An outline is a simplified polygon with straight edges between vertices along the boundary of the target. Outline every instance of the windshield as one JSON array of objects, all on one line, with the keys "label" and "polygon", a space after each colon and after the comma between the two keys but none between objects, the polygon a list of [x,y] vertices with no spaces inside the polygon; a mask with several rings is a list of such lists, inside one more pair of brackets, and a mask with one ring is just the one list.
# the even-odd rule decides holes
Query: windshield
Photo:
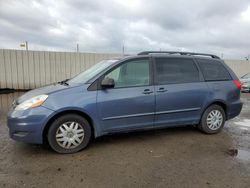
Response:
[{"label": "windshield", "polygon": [[247,74],[241,77],[245,79],[250,78],[250,73]]},{"label": "windshield", "polygon": [[118,60],[104,60],[96,64],[90,68],[83,72],[79,74],[75,77],[67,81],[67,84],[71,85],[71,84],[75,85],[82,84],[86,83],[86,82],[100,73],[108,67],[117,61]]}]

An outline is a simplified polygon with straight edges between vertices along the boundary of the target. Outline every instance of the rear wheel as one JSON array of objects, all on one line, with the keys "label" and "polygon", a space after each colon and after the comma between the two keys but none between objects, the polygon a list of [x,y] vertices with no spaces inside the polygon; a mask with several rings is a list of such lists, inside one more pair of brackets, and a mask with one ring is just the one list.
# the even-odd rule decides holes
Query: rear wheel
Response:
[{"label": "rear wheel", "polygon": [[84,118],[78,115],[74,114],[69,114],[62,116],[55,120],[51,125],[48,131],[48,140],[49,144],[53,150],[59,153],[74,153],[79,151],[85,148],[88,144],[90,140],[91,136],[91,128],[87,120]]},{"label": "rear wheel", "polygon": [[214,134],[220,132],[223,127],[225,123],[225,112],[224,110],[221,106],[217,105],[212,105],[206,109],[202,116],[200,124],[199,123],[198,128],[203,132],[209,134]]}]

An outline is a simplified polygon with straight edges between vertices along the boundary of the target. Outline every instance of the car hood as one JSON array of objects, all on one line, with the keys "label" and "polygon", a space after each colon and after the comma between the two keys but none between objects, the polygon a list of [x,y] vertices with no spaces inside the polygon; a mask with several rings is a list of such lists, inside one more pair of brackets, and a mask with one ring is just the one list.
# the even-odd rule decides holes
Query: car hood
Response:
[{"label": "car hood", "polygon": [[44,94],[50,94],[54,92],[55,92],[69,88],[71,87],[69,86],[58,84],[55,84],[47,86],[32,90],[28,92],[27,92],[21,96],[16,100],[17,104],[19,104],[33,97]]}]

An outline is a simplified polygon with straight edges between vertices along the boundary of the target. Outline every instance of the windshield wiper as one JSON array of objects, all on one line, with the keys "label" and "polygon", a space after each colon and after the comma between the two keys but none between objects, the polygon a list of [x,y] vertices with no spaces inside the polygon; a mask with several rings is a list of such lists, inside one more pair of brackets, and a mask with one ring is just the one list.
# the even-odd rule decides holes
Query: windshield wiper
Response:
[{"label": "windshield wiper", "polygon": [[70,79],[65,79],[65,80],[58,82],[58,84],[63,85],[69,86],[67,85],[70,85],[66,82]]}]

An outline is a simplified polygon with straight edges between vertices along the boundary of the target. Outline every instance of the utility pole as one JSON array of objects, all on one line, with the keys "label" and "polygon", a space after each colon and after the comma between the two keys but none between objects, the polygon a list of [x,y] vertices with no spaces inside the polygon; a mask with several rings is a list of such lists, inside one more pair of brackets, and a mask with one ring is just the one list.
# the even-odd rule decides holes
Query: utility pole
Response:
[{"label": "utility pole", "polygon": [[79,44],[77,42],[77,53],[79,53]]},{"label": "utility pole", "polygon": [[28,41],[25,41],[26,50],[28,51]]},{"label": "utility pole", "polygon": [[123,42],[122,47],[122,54],[124,58],[125,55],[125,47]]}]

